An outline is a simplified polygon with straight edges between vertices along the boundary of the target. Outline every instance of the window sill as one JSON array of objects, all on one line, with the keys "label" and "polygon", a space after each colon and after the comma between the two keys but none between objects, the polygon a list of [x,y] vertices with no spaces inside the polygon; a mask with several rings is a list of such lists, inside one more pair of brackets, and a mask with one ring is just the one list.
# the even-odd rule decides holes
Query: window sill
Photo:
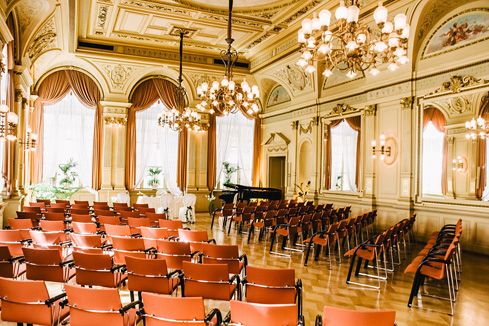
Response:
[{"label": "window sill", "polygon": [[335,190],[323,190],[322,193],[323,194],[343,195],[350,196],[361,197],[362,193],[363,192],[353,191]]}]

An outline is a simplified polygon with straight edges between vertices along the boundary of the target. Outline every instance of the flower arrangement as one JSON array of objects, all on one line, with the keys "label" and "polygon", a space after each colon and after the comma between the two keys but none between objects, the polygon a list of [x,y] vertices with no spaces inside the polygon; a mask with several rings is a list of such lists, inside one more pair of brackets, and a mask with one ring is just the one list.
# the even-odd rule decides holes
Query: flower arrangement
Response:
[{"label": "flower arrangement", "polygon": [[152,186],[155,189],[159,187],[160,181],[158,177],[161,173],[162,172],[162,168],[160,167],[152,167],[148,168],[148,177],[150,177],[150,179],[148,182],[148,184]]},{"label": "flower arrangement", "polygon": [[233,174],[239,170],[239,167],[233,167],[229,162],[225,161],[222,164],[223,168],[223,172],[225,176],[224,186],[230,183],[231,183],[231,178]]},{"label": "flower arrangement", "polygon": [[75,182],[78,175],[73,169],[78,165],[75,161],[71,157],[68,162],[64,164],[59,164],[58,166],[62,173],[61,180],[56,183],[57,173],[54,178],[50,178],[51,181],[47,182],[43,182],[31,185],[30,188],[33,192],[33,195],[38,199],[63,200],[68,200],[78,191],[84,187],[79,186],[77,187],[72,186]]},{"label": "flower arrangement", "polygon": [[298,198],[301,198],[304,202],[306,201],[306,197],[310,189],[311,181],[308,181],[305,187],[301,181],[300,185],[296,184],[294,184],[295,187],[294,191],[298,194]]}]

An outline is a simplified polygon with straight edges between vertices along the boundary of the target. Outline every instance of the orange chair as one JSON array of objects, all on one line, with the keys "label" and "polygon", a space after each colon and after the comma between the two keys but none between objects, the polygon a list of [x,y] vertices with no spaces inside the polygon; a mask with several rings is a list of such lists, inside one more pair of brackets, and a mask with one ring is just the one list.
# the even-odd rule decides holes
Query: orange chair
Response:
[{"label": "orange chair", "polygon": [[35,212],[20,212],[18,211],[16,212],[18,219],[30,219],[32,222],[34,227],[38,226],[38,223],[42,216],[39,214]]},{"label": "orange chair", "polygon": [[225,203],[221,209],[217,208],[219,209],[214,210],[212,219],[211,224],[211,230],[212,230],[214,222],[216,215],[218,216],[218,219],[222,218],[223,220],[223,227],[225,227],[225,221],[230,218],[234,215],[234,204],[232,203]]},{"label": "orange chair", "polygon": [[185,242],[189,242],[191,246],[192,251],[197,251],[202,252],[204,243],[212,243],[216,244],[215,239],[208,239],[207,231],[203,230],[190,230],[178,229],[178,235],[179,241]]},{"label": "orange chair", "polygon": [[133,234],[131,229],[129,225],[119,225],[105,224],[105,231],[107,235],[107,237],[129,237]]},{"label": "orange chair", "polygon": [[73,231],[73,232],[79,234],[96,234],[99,232],[97,228],[97,224],[91,222],[87,223],[83,222],[73,222],[71,223]]},{"label": "orange chair", "polygon": [[43,202],[45,201],[39,201],[39,200],[36,202],[31,202],[29,203],[29,207],[40,207],[41,209],[45,209],[46,207],[50,205],[50,200],[49,203]]},{"label": "orange chair", "polygon": [[52,203],[50,204],[50,208],[62,208],[64,212],[69,206],[64,203],[55,202],[57,203]]},{"label": "orange chair", "polygon": [[95,207],[94,210],[94,215],[98,217],[99,219],[102,216],[116,216],[116,212],[113,211],[109,209],[100,209],[99,207]]},{"label": "orange chair", "polygon": [[146,250],[147,249],[154,248],[156,248],[156,241],[159,240],[168,239],[169,237],[168,230],[164,228],[142,227],[141,226],[140,231],[140,232],[144,241]]},{"label": "orange chair", "polygon": [[5,322],[13,322],[19,325],[25,324],[30,325],[54,325],[66,318],[68,314],[68,309],[57,306],[57,302],[65,297],[65,292],[50,298],[47,287],[44,281],[33,281],[15,280],[4,278],[0,278],[0,297],[2,302],[1,307],[1,319]]},{"label": "orange chair", "polygon": [[341,326],[350,325],[373,326],[395,326],[395,319],[396,311],[359,311],[325,306],[323,314],[324,317],[317,315],[316,319],[315,326]]},{"label": "orange chair", "polygon": [[65,223],[63,221],[59,221],[41,220],[40,223],[41,230],[46,233],[49,232],[53,233],[57,233],[61,242],[66,242],[69,238],[69,233],[70,229],[66,229],[65,227]]},{"label": "orange chair", "polygon": [[155,214],[156,212],[155,208],[148,208],[150,207],[144,208],[144,207],[142,208],[138,208],[137,211],[141,216],[146,216],[146,214],[151,213]]},{"label": "orange chair", "polygon": [[133,208],[137,210],[137,209],[142,208],[149,208],[149,204],[146,203],[142,204],[135,203],[134,205],[133,203]]},{"label": "orange chair", "polygon": [[24,206],[23,211],[26,212],[33,212],[40,215],[41,214],[43,213],[43,209],[39,206]]},{"label": "orange chair", "polygon": [[73,204],[71,205],[71,209],[86,209],[88,210],[89,208],[88,201],[87,204]]},{"label": "orange chair", "polygon": [[246,279],[243,281],[246,291],[246,301],[250,302],[266,304],[296,304],[297,317],[302,315],[303,300],[302,295],[303,291],[301,279],[295,280],[295,269],[270,269],[260,268],[252,266],[248,266]]},{"label": "orange chair", "polygon": [[233,300],[230,303],[230,313],[226,319],[225,318],[226,325],[239,325],[254,326],[271,325],[292,326],[303,325],[303,318],[298,319],[295,304],[282,304],[278,305],[272,304],[261,304],[244,302]]},{"label": "orange chair", "polygon": [[53,207],[47,207],[46,210],[47,213],[60,213],[64,214],[65,212],[65,208]]},{"label": "orange chair", "polygon": [[113,203],[113,205],[114,209],[119,208],[125,208],[129,207],[127,203],[118,203],[117,202]]},{"label": "orange chair", "polygon": [[131,212],[133,211],[132,207],[127,207],[127,206],[125,207],[114,207],[114,212],[118,213],[116,214],[121,214],[123,212]]},{"label": "orange chair", "polygon": [[97,217],[100,225],[100,229],[103,231],[105,231],[105,226],[108,225],[120,225],[120,220],[118,216],[106,216],[102,215]]},{"label": "orange chair", "polygon": [[64,258],[68,257],[71,254],[70,241],[62,241],[61,239],[65,233],[59,232],[52,232],[34,231],[30,231],[30,237],[32,241],[34,248],[49,249],[54,249],[58,250],[60,254]]},{"label": "orange chair", "polygon": [[74,203],[76,204],[89,206],[89,202],[87,201],[81,201],[75,200]]},{"label": "orange chair", "polygon": [[[384,268],[385,276],[380,276],[380,266],[378,266],[378,259],[384,252],[383,242],[386,234],[386,232],[380,234],[376,237],[366,241],[361,244],[355,248],[347,252],[344,256],[353,256],[351,261],[347,278],[347,284],[353,284],[373,288],[380,289],[380,280],[387,280],[387,270],[386,261],[384,255]],[[353,282],[350,280],[354,264],[357,257],[358,261],[355,273],[356,278],[360,275],[376,279],[378,280],[378,286],[375,286],[363,283]],[[367,273],[360,273],[360,269],[362,264],[362,260],[365,260],[365,267],[368,268],[368,261],[374,262],[374,266],[377,272],[377,275],[370,275]]]},{"label": "orange chair", "polygon": [[288,223],[284,224],[278,224],[270,231],[271,235],[271,242],[270,246],[269,253],[278,255],[290,257],[290,255],[279,252],[273,251],[273,247],[277,236],[278,235],[282,236],[282,242],[281,249],[283,250],[285,249],[291,251],[301,251],[303,250],[290,247],[286,247],[287,241],[289,242],[289,245],[295,245],[297,237],[301,232],[300,223],[300,216],[294,216],[289,219]]},{"label": "orange chair", "polygon": [[146,214],[146,218],[149,218],[151,226],[158,226],[159,224],[159,220],[167,220],[167,217],[165,213],[153,213],[147,212]]},{"label": "orange chair", "polygon": [[246,268],[248,264],[246,254],[239,255],[238,245],[223,245],[209,244],[207,243],[202,245],[202,262],[208,264],[228,264],[229,273],[234,274],[240,274],[243,270],[246,277]]},{"label": "orange chair", "polygon": [[198,264],[184,261],[183,266],[182,287],[182,296],[195,297],[201,297],[205,299],[223,300],[228,301],[234,297],[241,301],[240,280],[239,275],[236,274],[229,278],[229,272],[227,264]]},{"label": "orange chair", "polygon": [[123,211],[119,214],[121,215],[121,219],[127,221],[129,217],[135,218],[139,218],[141,217],[139,212],[135,211]]},{"label": "orange chair", "polygon": [[168,271],[166,261],[159,259],[150,259],[131,257],[125,257],[128,279],[128,288],[130,292],[139,292],[139,297],[141,300],[141,292],[147,292],[171,295],[180,283],[180,271],[176,270],[170,273]]},{"label": "orange chair", "polygon": [[92,222],[92,216],[90,215],[88,210],[78,210],[72,209],[71,212],[71,220],[77,222]]},{"label": "orange chair", "polygon": [[44,218],[47,220],[54,221],[65,221],[66,219],[65,214],[62,212],[49,212],[44,214]]},{"label": "orange chair", "polygon": [[22,238],[25,239],[30,239],[30,233],[28,232],[34,228],[32,221],[33,220],[27,219],[14,219],[10,218],[9,220],[8,218],[8,222],[10,229],[15,230],[20,230]]},{"label": "orange chair", "polygon": [[26,264],[26,278],[32,280],[40,280],[66,283],[75,275],[75,271],[72,269],[73,265],[73,260],[64,260],[59,250],[55,249],[28,248],[24,246],[23,251]]},{"label": "orange chair", "polygon": [[256,209],[256,206],[246,206],[241,214],[235,214],[229,218],[228,236],[230,233],[231,227],[233,223],[234,222],[238,224],[238,233],[242,232],[243,225],[249,225],[249,224],[254,218],[254,213]]},{"label": "orange chair", "polygon": [[250,227],[248,235],[248,244],[252,235],[250,234],[254,234],[255,229],[259,229],[259,240],[260,242],[263,237],[263,235],[266,235],[265,232],[268,229],[272,228],[276,220],[276,215],[277,217],[278,212],[274,210],[268,210],[264,216],[256,218],[250,223]]},{"label": "orange chair", "polygon": [[66,285],[67,305],[70,311],[70,326],[91,326],[100,325],[123,326],[136,325],[139,320],[137,313],[141,306],[141,302],[132,302],[124,306],[122,305],[120,295],[118,289],[90,288],[86,288],[74,285]]},{"label": "orange chair", "polygon": [[209,314],[205,315],[205,310],[204,303],[202,298],[179,298],[171,297],[148,293],[142,293],[142,299],[144,306],[144,318],[147,326],[174,326],[188,323],[196,326],[221,325],[222,317],[219,309],[213,309]]},{"label": "orange chair", "polygon": [[183,222],[180,220],[176,220],[158,219],[158,224],[160,228],[165,228],[168,230],[169,236],[173,236],[178,237],[178,231],[179,229],[183,229]]},{"label": "orange chair", "polygon": [[[14,257],[23,256],[22,248],[30,241],[24,238],[21,230],[0,230],[0,245],[4,245],[8,247],[11,255]],[[29,237],[28,239],[30,239],[30,235]]]},{"label": "orange chair", "polygon": [[140,233],[141,226],[142,227],[150,227],[150,222],[149,218],[145,218],[137,217],[138,218],[132,217],[128,217],[128,218],[127,222],[131,229],[131,232],[134,233]]},{"label": "orange chair", "polygon": [[147,258],[156,256],[156,250],[152,248],[150,249],[145,249],[144,240],[141,238],[119,237],[111,237],[111,241],[113,248],[114,256],[114,260],[116,264],[125,264],[125,258],[129,256],[130,257]]},{"label": "orange chair", "polygon": [[115,288],[120,286],[127,279],[127,275],[123,274],[124,265],[114,265],[113,258],[109,255],[101,253],[93,253],[73,252],[74,265],[76,270],[76,281],[78,285],[95,286],[99,286]]},{"label": "orange chair", "polygon": [[329,225],[328,231],[320,231],[312,235],[311,238],[304,240],[304,243],[308,245],[304,266],[306,266],[309,258],[310,251],[312,246],[316,245],[315,254],[315,260],[318,260],[321,251],[321,247],[328,247],[328,253],[329,269],[331,269],[331,248],[338,239],[336,231],[338,227],[338,223],[334,223]]},{"label": "orange chair", "polygon": [[176,270],[180,270],[183,269],[183,262],[189,262],[199,253],[198,251],[192,252],[191,251],[190,243],[165,240],[156,240],[157,259],[165,259],[167,263],[168,268]]},{"label": "orange chair", "polygon": [[0,277],[10,278],[15,279],[25,273],[26,267],[25,269],[24,258],[21,256],[13,257],[10,252],[8,246],[0,245]]},{"label": "orange chair", "polygon": [[81,234],[73,233],[71,236],[72,243],[74,252],[93,253],[102,253],[106,249],[111,248],[110,245],[106,245],[106,239],[102,239],[99,235],[95,234]]}]

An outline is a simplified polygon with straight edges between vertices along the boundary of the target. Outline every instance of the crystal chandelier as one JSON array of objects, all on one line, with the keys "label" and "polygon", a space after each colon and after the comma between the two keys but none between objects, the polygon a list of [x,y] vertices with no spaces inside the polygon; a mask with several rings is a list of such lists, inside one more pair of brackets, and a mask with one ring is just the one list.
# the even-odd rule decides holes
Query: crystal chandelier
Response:
[{"label": "crystal chandelier", "polygon": [[226,115],[230,113],[237,113],[240,109],[250,115],[258,113],[261,110],[258,104],[259,92],[258,85],[250,87],[245,78],[239,86],[233,79],[233,69],[238,58],[238,52],[231,46],[234,41],[231,31],[233,0],[229,0],[229,7],[228,28],[226,41],[229,49],[220,51],[221,58],[225,66],[225,72],[224,77],[221,82],[215,81],[211,84],[204,82],[197,87],[197,93],[202,102],[196,106],[202,111],[206,110],[207,105],[211,105],[208,112],[212,114],[216,112]]},{"label": "crystal chandelier", "polygon": [[376,66],[385,63],[389,63],[388,67],[391,71],[395,71],[399,64],[404,64],[408,62],[407,51],[407,42],[409,35],[410,27],[407,23],[407,16],[401,12],[394,17],[394,23],[387,21],[388,9],[379,2],[373,16],[378,28],[374,31],[367,25],[358,23],[360,10],[358,0],[347,0],[345,6],[345,1],[341,0],[340,5],[335,12],[336,23],[331,24],[331,12],[327,10],[322,10],[317,17],[315,12],[313,19],[303,19],[301,28],[298,33],[298,40],[301,45],[301,56],[297,64],[312,74],[316,69],[313,65],[313,61],[325,61],[324,76],[328,77],[333,74],[332,70],[335,68],[342,72],[346,73],[348,77],[352,78],[356,76],[358,71],[363,72],[370,68],[370,74],[374,76],[380,72]]},{"label": "crystal chandelier", "polygon": [[470,122],[468,120],[465,124],[465,126],[467,131],[466,136],[467,140],[468,139],[476,140],[478,136],[481,139],[486,139],[489,133],[489,127],[487,124],[486,126],[486,121],[481,117],[477,118],[477,120],[473,118]]},{"label": "crystal chandelier", "polygon": [[183,45],[183,36],[189,32],[180,28],[180,62],[178,82],[179,83],[175,91],[175,97],[176,107],[159,112],[158,117],[158,125],[162,127],[167,127],[175,131],[179,131],[185,128],[196,131],[205,131],[206,124],[201,123],[201,115],[188,107],[188,100],[186,90],[182,85],[183,79],[182,75]]}]

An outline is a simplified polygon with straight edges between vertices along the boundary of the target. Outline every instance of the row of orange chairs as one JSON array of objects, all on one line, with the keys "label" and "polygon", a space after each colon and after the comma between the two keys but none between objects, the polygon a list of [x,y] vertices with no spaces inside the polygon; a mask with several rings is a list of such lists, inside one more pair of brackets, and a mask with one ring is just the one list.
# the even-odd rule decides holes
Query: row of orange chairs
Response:
[{"label": "row of orange chairs", "polygon": [[[418,295],[420,287],[426,284],[425,279],[428,278],[439,281],[446,280],[448,294],[448,298],[442,298],[450,301],[450,315],[453,315],[454,309],[454,304],[459,285],[462,264],[461,259],[460,239],[463,231],[462,224],[462,219],[459,219],[456,224],[450,224],[443,226],[441,230],[437,232],[433,232],[427,244],[406,268],[404,273],[414,273],[415,275],[408,303],[411,308],[413,299]],[[431,295],[423,294],[429,296]]]}]

